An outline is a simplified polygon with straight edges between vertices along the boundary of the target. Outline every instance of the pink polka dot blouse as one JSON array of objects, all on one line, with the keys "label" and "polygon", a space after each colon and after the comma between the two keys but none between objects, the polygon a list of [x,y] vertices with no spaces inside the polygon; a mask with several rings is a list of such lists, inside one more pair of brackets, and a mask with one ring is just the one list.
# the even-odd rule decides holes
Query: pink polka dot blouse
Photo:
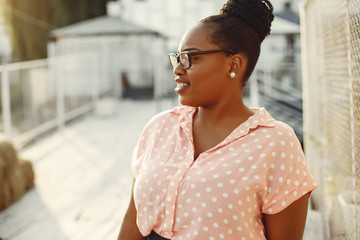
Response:
[{"label": "pink polka dot blouse", "polygon": [[181,106],[157,115],[146,126],[135,149],[132,163],[132,167],[135,179],[134,194],[134,199],[137,210],[137,223],[142,236],[148,236],[152,230],[166,238],[177,240],[184,239],[224,239],[228,240],[265,239],[262,214],[274,214],[281,211],[305,194],[315,189],[318,185],[309,171],[300,144],[293,131],[288,125],[273,119],[265,109],[252,109],[257,112],[232,132],[229,136],[216,146],[204,152],[194,162],[194,151],[192,131],[192,122],[196,108]]}]

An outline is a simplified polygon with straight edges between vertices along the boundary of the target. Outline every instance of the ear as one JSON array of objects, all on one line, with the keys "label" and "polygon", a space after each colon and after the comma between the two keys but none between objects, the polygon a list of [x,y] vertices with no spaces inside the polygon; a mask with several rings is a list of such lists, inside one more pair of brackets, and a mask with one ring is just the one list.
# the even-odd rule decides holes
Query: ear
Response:
[{"label": "ear", "polygon": [[232,56],[229,69],[229,73],[231,72],[235,72],[237,76],[243,76],[246,70],[247,66],[247,58],[244,54],[240,53],[239,53]]}]

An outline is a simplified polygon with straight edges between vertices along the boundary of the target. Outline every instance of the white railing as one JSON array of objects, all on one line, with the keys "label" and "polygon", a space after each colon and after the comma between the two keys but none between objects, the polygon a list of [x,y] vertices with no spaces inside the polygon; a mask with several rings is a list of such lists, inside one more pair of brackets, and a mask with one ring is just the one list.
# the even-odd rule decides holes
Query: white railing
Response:
[{"label": "white railing", "polygon": [[[99,99],[102,94],[106,94],[106,90],[99,92],[100,78],[93,72],[83,72],[77,68],[75,72],[67,71],[63,71],[67,66],[69,57],[66,58],[46,59],[15,63],[0,66],[1,100],[1,121],[0,130],[1,138],[7,140],[12,141],[16,146],[20,147],[40,135],[51,129],[59,128],[63,128],[65,123],[78,117],[92,110],[95,102]],[[96,59],[89,58],[89,56],[82,56],[89,64],[96,65]]]}]

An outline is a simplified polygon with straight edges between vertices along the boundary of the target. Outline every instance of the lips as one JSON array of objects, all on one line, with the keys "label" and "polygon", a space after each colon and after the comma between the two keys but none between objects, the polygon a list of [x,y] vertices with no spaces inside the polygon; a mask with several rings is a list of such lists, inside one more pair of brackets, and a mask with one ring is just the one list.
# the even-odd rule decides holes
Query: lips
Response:
[{"label": "lips", "polygon": [[180,94],[188,88],[189,88],[190,84],[190,83],[187,82],[179,79],[175,79],[176,85],[175,92],[178,94]]}]

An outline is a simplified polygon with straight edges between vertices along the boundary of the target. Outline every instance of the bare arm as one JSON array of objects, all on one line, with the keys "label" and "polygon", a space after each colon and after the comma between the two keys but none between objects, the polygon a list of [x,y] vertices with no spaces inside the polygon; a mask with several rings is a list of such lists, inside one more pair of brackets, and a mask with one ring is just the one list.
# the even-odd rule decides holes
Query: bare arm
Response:
[{"label": "bare arm", "polygon": [[305,194],[305,195],[293,203],[285,209],[277,214],[269,215],[264,214],[263,219],[265,227],[265,235],[268,240],[286,240],[290,239],[295,240],[302,240],[303,233],[305,226],[308,204],[309,194]]},{"label": "bare arm", "polygon": [[[141,235],[141,234],[137,226],[136,221],[137,210],[136,210],[134,202],[133,194],[132,192],[130,202],[122,224],[118,238],[118,240],[143,240],[146,238]],[[134,185],[134,183],[132,188],[133,190]]]}]

